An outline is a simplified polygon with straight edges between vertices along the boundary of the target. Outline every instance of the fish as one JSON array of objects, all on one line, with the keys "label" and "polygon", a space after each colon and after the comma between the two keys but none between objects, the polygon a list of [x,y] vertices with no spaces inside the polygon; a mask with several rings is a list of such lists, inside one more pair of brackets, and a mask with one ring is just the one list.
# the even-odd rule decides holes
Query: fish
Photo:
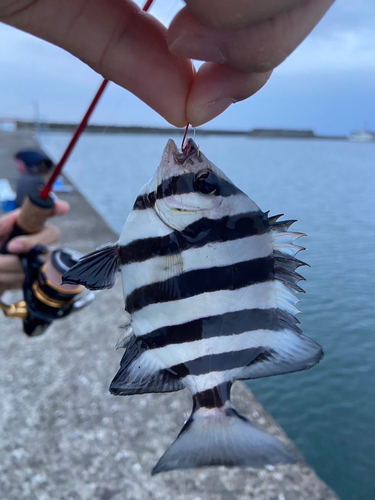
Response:
[{"label": "fish", "polygon": [[295,257],[303,248],[294,242],[305,234],[288,230],[295,220],[280,220],[281,214],[270,218],[213,163],[205,157],[193,140],[189,139],[181,151],[171,138],[165,148],[160,164],[151,180],[142,188],[126,221],[118,242],[105,245],[86,255],[63,276],[65,284],[81,284],[92,290],[111,288],[116,280],[117,272],[121,272],[127,320],[117,348],[126,348],[118,371],[110,385],[110,392],[115,395],[129,395],[178,391],[185,388],[191,392],[193,403],[192,413],[175,440],[154,467],[152,474],[173,470],[219,465],[259,467],[303,461],[300,454],[292,447],[253,426],[233,405],[230,398],[231,387],[235,381],[274,376],[309,369],[322,360],[323,350],[319,344],[304,335],[298,325],[297,293],[303,292],[298,283],[304,278],[295,270],[305,264]]}]

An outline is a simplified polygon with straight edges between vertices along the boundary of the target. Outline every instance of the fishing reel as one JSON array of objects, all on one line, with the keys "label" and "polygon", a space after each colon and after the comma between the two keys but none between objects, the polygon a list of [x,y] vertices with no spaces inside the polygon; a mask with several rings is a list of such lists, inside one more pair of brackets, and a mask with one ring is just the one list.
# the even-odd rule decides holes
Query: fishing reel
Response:
[{"label": "fishing reel", "polygon": [[[6,316],[13,318],[19,318],[23,320],[23,332],[32,337],[41,335],[54,320],[66,317],[71,313],[80,309],[92,302],[95,297],[95,292],[86,292],[83,286],[61,285],[61,276],[71,267],[76,264],[82,255],[78,252],[65,248],[56,249],[50,253],[47,248],[41,245],[37,245],[28,253],[20,257],[25,275],[25,280],[23,284],[23,300],[13,304],[7,304],[0,300],[0,307]],[[48,256],[47,261],[42,257]]]},{"label": "fishing reel", "polygon": [[[25,278],[23,285],[23,300],[13,304],[7,304],[0,299],[0,308],[7,317],[23,319],[23,332],[32,337],[41,335],[54,320],[63,318],[91,303],[95,297],[95,292],[87,292],[82,285],[62,285],[62,275],[79,261],[83,254],[67,248],[59,248],[50,252],[45,246],[37,245],[29,253],[18,255],[24,270]],[[25,200],[13,231],[8,240],[23,234],[31,234],[39,232],[44,225],[46,219],[53,209],[54,203],[52,197],[45,200],[40,199],[39,191]],[[7,241],[0,253],[4,254],[8,253],[6,249]]]}]

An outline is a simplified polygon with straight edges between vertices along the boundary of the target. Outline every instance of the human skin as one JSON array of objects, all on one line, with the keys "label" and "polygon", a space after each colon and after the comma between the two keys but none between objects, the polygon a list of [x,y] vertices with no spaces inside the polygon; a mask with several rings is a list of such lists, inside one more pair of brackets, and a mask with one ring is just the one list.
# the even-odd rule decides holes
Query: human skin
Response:
[{"label": "human skin", "polygon": [[[33,34],[65,49],[82,60],[106,78],[129,90],[175,126],[182,127],[188,122],[194,126],[198,126],[216,117],[233,103],[243,100],[254,94],[266,83],[272,72],[307,36],[332,4],[334,0],[185,0],[186,6],[176,15],[168,30],[150,14],[144,12],[130,0],[0,0],[0,21]],[[191,58],[205,61],[196,73]]]},{"label": "human skin", "polygon": [[[27,236],[22,236],[12,239],[7,246],[8,251],[12,254],[28,253],[35,245],[40,244],[47,246],[52,245],[58,242],[61,236],[58,228],[53,225],[46,224],[42,231],[33,235]],[[25,277],[23,271],[20,261],[17,255],[9,255],[0,255],[0,296],[7,290],[12,290],[21,288]],[[2,248],[9,237],[13,229],[20,211],[16,210],[0,217],[0,248]],[[53,211],[51,217],[65,215],[69,209],[68,203],[61,201],[57,201]]]}]

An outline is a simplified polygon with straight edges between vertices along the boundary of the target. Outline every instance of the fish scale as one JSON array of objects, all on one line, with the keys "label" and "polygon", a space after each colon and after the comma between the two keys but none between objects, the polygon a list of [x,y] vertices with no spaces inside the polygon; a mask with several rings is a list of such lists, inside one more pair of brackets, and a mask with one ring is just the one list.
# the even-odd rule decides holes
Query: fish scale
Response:
[{"label": "fish scale", "polygon": [[292,463],[302,459],[297,452],[275,438],[253,427],[233,406],[230,400],[230,388],[235,381],[290,373],[310,368],[320,361],[324,352],[317,343],[302,334],[295,316],[298,312],[296,292],[304,291],[297,284],[303,278],[295,270],[304,264],[294,256],[304,248],[295,244],[295,240],[305,235],[288,230],[295,220],[279,221],[280,216],[269,217],[220,170],[201,153],[190,138],[184,151],[179,151],[172,139],[168,142],[155,176],[141,189],[117,243],[107,245],[85,256],[64,275],[64,283],[82,284],[91,289],[109,288],[115,283],[117,271],[121,269],[125,306],[130,318],[118,347],[126,348],[119,369],[110,386],[110,393],[117,395],[128,395],[152,392],[169,392],[188,388],[193,398],[192,414],[178,436],[153,469],[153,474],[170,470],[216,465],[261,467],[267,464]]}]

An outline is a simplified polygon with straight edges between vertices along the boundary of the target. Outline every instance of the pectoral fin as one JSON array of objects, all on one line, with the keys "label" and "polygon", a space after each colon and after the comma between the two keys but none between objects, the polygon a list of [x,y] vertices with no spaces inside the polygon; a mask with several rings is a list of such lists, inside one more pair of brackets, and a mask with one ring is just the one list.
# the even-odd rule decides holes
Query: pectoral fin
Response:
[{"label": "pectoral fin", "polygon": [[113,287],[116,281],[116,274],[120,269],[119,245],[117,244],[109,244],[98,249],[84,256],[62,276],[62,284],[80,284],[91,290],[99,290]]}]

